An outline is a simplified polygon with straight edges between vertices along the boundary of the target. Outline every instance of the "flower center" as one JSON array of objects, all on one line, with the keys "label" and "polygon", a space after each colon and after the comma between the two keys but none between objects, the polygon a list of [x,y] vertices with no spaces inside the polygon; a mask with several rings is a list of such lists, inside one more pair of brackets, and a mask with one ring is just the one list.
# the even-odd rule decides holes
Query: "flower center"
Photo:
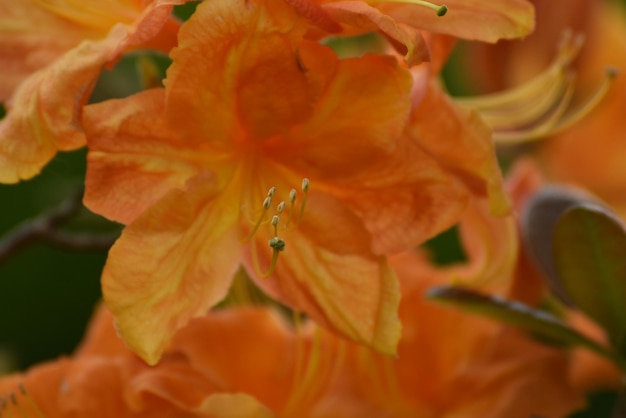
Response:
[{"label": "flower center", "polygon": [[270,276],[273,272],[277,262],[279,254],[285,250],[286,244],[284,240],[279,235],[279,227],[286,228],[299,225],[304,214],[310,183],[309,178],[303,178],[301,186],[302,198],[298,208],[298,192],[294,189],[289,190],[288,201],[282,200],[274,206],[277,191],[276,187],[271,187],[263,201],[260,213],[255,219],[250,219],[251,224],[253,225],[249,233],[242,241],[247,242],[252,241],[258,232],[261,226],[270,224],[273,232],[273,237],[269,239],[268,244],[272,251],[272,258],[269,268],[265,271],[261,269],[258,257],[255,243],[252,242],[252,251],[254,266],[257,273],[261,277],[265,278]]}]

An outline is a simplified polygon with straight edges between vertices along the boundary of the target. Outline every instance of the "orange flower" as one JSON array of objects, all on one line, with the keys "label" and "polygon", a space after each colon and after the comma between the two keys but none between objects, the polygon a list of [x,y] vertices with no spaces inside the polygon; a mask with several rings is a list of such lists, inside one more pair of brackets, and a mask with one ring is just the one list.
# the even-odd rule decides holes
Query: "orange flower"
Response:
[{"label": "orange flower", "polygon": [[[495,157],[489,147],[470,152],[476,167],[455,167],[459,159],[439,160],[430,154],[448,156],[458,138],[489,142],[489,130],[479,123],[469,123],[463,132],[465,112],[440,129],[450,147],[427,149],[415,137],[423,133],[401,136],[410,108],[411,75],[391,57],[372,55],[339,61],[330,49],[302,39],[304,27],[292,8],[280,2],[210,2],[202,3],[182,29],[164,89],[154,89],[127,99],[89,106],[85,117],[89,140],[86,204],[95,211],[129,225],[112,249],[102,279],[104,295],[127,342],[148,362],[154,363],[175,330],[223,298],[241,261],[256,281],[269,294],[331,329],[383,352],[393,354],[400,330],[396,312],[399,296],[396,279],[381,254],[406,250],[455,223],[470,194],[456,178],[466,179],[478,193],[494,191],[484,184],[484,162]],[[443,140],[441,135],[428,131],[428,141]],[[304,177],[307,191],[295,191]],[[478,170],[478,176],[464,174]]]},{"label": "orange flower", "polygon": [[407,64],[413,65],[428,59],[429,54],[421,31],[427,31],[435,34],[450,35],[457,38],[490,42],[495,42],[500,39],[507,39],[523,37],[532,31],[534,24],[534,11],[531,3],[526,0],[508,0],[495,2],[487,0],[451,0],[445,2],[446,6],[440,6],[426,1],[416,0],[391,1],[386,0],[286,0],[318,27],[328,32],[339,32],[342,28],[345,33],[362,33],[378,31],[388,37],[406,56]]},{"label": "orange flower", "polygon": [[132,48],[153,47],[168,51],[174,45],[178,25],[169,16],[173,4],[182,3],[182,0],[162,0],[140,1],[133,0],[95,1],[72,1],[29,0],[25,1],[1,1],[0,7],[0,98],[7,110],[7,115],[0,123],[0,183],[12,183],[35,176],[58,150],[73,150],[86,144],[80,125],[81,106],[88,100],[91,89],[104,65],[114,63],[122,52]]},{"label": "orange flower", "polygon": [[0,397],[7,401],[7,410],[3,409],[3,416],[73,418],[77,417],[164,418],[170,417],[243,418],[270,418],[276,416],[297,416],[294,408],[304,412],[319,398],[334,367],[333,346],[320,346],[310,327],[295,333],[271,309],[249,308],[225,310],[194,320],[175,337],[159,365],[151,368],[133,354],[115,333],[112,315],[101,307],[92,323],[83,343],[72,358],[64,358],[37,366],[23,374],[8,376],[0,379]]}]

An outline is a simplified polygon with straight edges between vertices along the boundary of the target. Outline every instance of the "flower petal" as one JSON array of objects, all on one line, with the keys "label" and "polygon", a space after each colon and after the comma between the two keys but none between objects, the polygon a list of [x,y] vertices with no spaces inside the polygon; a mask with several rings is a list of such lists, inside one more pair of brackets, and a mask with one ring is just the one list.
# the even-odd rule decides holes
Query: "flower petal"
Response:
[{"label": "flower petal", "polygon": [[356,174],[368,170],[374,162],[393,151],[406,122],[410,105],[409,95],[411,84],[410,74],[391,57],[369,55],[360,58],[339,60],[322,47],[306,44],[299,50],[303,66],[310,69],[308,73],[312,84],[319,87],[319,98],[312,116],[292,132],[272,150],[274,156],[305,176],[314,179],[333,182],[350,178]]},{"label": "flower petal", "polygon": [[448,228],[457,222],[468,202],[469,195],[435,159],[406,137],[397,142],[397,146],[392,154],[378,160],[365,172],[331,191],[361,218],[373,237],[373,251],[378,254],[392,254],[410,249]]},{"label": "flower petal", "polygon": [[140,214],[174,188],[182,188],[187,180],[200,171],[197,154],[189,144],[184,144],[165,123],[165,94],[163,88],[142,92],[128,99],[106,101],[98,104],[86,106],[84,110],[83,123],[89,144],[88,165],[84,203],[90,209],[111,219],[127,224],[131,222]]},{"label": "flower petal", "polygon": [[435,81],[431,81],[425,96],[413,112],[408,133],[411,139],[431,155],[451,173],[457,177],[475,194],[489,197],[491,211],[495,214],[507,214],[510,210],[510,203],[504,190],[502,177],[495,154],[495,148],[491,139],[491,130],[476,111],[464,108],[455,104],[451,98],[444,93]]},{"label": "flower petal", "polygon": [[0,183],[12,183],[35,176],[47,162],[55,155],[57,150],[72,150],[84,145],[85,141],[84,135],[80,127],[80,108],[86,101],[91,87],[97,78],[103,65],[107,62],[112,51],[124,36],[123,31],[114,31],[105,42],[97,42],[85,41],[49,66],[31,76],[18,87],[8,108],[7,116],[0,122]]},{"label": "flower petal", "polygon": [[120,333],[130,347],[148,363],[155,364],[174,332],[187,323],[192,317],[201,315],[225,296],[240,260],[241,245],[235,226],[238,216],[238,208],[229,207],[230,200],[222,198],[213,189],[212,180],[201,174],[190,182],[186,190],[173,190],[141,215],[125,229],[121,237],[111,249],[102,277],[103,294],[107,305],[113,313]]},{"label": "flower petal", "polygon": [[[372,254],[369,234],[358,217],[348,210],[337,200],[327,195],[311,192],[300,226],[292,229],[288,228],[281,234],[286,243],[286,250],[279,256],[274,275],[271,279],[260,279],[254,261],[255,253],[248,253],[247,268],[258,284],[274,297],[297,310],[303,311],[320,324],[356,341],[366,344],[383,353],[394,354],[401,327],[396,314],[400,295],[395,275],[386,264],[385,258]],[[261,266],[268,266],[271,258],[271,251],[266,241],[259,239],[256,245]]]},{"label": "flower petal", "polygon": [[206,413],[215,418],[272,418],[276,416],[267,408],[261,404],[251,396],[243,393],[238,393],[234,394],[216,394],[209,397],[205,402],[201,409],[202,413]]},{"label": "flower petal", "polygon": [[0,5],[0,55],[2,62],[0,69],[0,102],[5,102],[10,99],[17,86],[31,74],[46,66],[72,48],[79,44],[81,39],[85,38],[87,34],[84,27],[64,20],[40,7],[36,7],[29,1],[3,1]]},{"label": "flower petal", "polygon": [[445,16],[440,17],[431,9],[418,5],[401,2],[382,2],[377,4],[377,8],[399,22],[417,26],[421,29],[436,33],[452,35],[458,38],[488,42],[495,42],[500,39],[509,39],[522,37],[531,33],[534,27],[534,9],[532,3],[526,0],[445,0],[448,10]]},{"label": "flower petal", "polygon": [[129,351],[127,347],[117,333],[114,327],[114,319],[111,313],[102,302],[96,309],[91,319],[83,340],[74,355],[78,357],[98,356],[105,357],[111,357],[128,355]]},{"label": "flower petal", "polygon": [[194,14],[180,30],[179,47],[172,52],[173,64],[169,69],[165,84],[168,90],[169,119],[172,126],[191,137],[201,137],[221,148],[229,149],[237,139],[248,134],[262,138],[284,131],[290,125],[304,118],[310,111],[310,100],[305,77],[295,58],[296,42],[301,40],[305,28],[297,25],[300,19],[292,8],[282,2],[217,0],[201,3]]}]

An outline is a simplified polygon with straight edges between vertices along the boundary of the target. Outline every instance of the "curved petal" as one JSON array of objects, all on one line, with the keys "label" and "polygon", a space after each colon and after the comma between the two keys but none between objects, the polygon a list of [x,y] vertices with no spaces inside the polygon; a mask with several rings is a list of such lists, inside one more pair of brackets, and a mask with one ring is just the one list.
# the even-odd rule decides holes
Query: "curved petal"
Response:
[{"label": "curved petal", "polygon": [[386,15],[379,10],[363,2],[353,1],[340,1],[338,2],[331,2],[324,4],[324,9],[336,20],[351,27],[355,28],[360,32],[364,32],[379,31],[392,40],[397,44],[402,46],[401,52],[405,55],[405,60],[408,66],[412,66],[428,60],[429,56],[428,48],[419,28],[413,26],[407,22],[403,24]]},{"label": "curved petal", "polygon": [[490,215],[488,206],[485,201],[474,200],[463,215],[459,224],[462,243],[469,262],[465,265],[448,269],[450,282],[461,283],[486,290],[491,293],[495,292],[507,293],[514,284],[514,274],[518,260],[519,238],[515,219],[511,216],[497,217]]},{"label": "curved petal", "polygon": [[495,153],[495,148],[491,138],[491,130],[476,111],[464,108],[455,104],[453,100],[442,91],[435,81],[431,81],[425,95],[420,103],[414,110],[407,130],[409,137],[434,158],[447,170],[463,182],[475,195],[488,196],[492,213],[502,215],[510,212],[510,203],[503,187],[503,181]]},{"label": "curved petal", "polygon": [[103,65],[107,62],[112,51],[119,43],[124,34],[119,26],[104,42],[85,41],[49,66],[31,76],[18,87],[8,108],[7,116],[0,122],[0,183],[12,183],[35,176],[58,150],[71,150],[83,146],[85,142],[84,135],[80,127],[80,108],[86,101],[91,87],[97,78]]},{"label": "curved petal", "polygon": [[[375,255],[370,248],[370,236],[359,219],[334,198],[323,194],[311,193],[300,225],[294,228],[288,228],[280,234],[286,243],[286,250],[279,256],[273,277],[261,280],[249,249],[246,264],[252,277],[256,277],[256,283],[281,302],[305,313],[323,326],[328,327],[344,336],[372,347],[380,352],[394,354],[401,327],[397,314],[400,295],[396,278],[383,257]],[[271,258],[271,251],[266,241],[259,239],[256,244],[261,266],[268,266]]]},{"label": "curved petal", "polygon": [[173,334],[193,317],[204,313],[225,296],[240,261],[241,244],[235,226],[239,208],[232,208],[228,199],[222,199],[212,188],[211,180],[200,175],[191,181],[185,191],[173,190],[131,223],[111,249],[102,277],[103,294],[108,307],[114,314],[119,332],[130,347],[149,364],[156,363]]},{"label": "curved petal", "polygon": [[415,26],[431,32],[451,35],[463,39],[490,42],[495,42],[501,39],[508,39],[519,38],[531,33],[534,27],[534,8],[531,2],[527,0],[445,0],[448,10],[446,15],[442,17],[437,16],[433,10],[419,5],[401,2],[385,2],[377,3],[376,7],[399,22]]},{"label": "curved petal", "polygon": [[116,221],[128,224],[172,189],[184,187],[186,181],[201,170],[196,152],[178,138],[177,134],[165,124],[165,94],[163,88],[143,92],[126,99],[108,101],[84,107],[83,124],[88,140],[89,149],[84,204],[93,211]]},{"label": "curved petal", "polygon": [[378,254],[391,254],[410,249],[448,228],[458,221],[468,202],[469,193],[454,180],[438,162],[413,143],[404,138],[399,141],[393,153],[385,158],[381,158],[365,172],[338,188],[330,191],[359,215],[372,235],[374,252]]},{"label": "curved petal", "polygon": [[141,12],[127,27],[128,34],[125,40],[118,46],[117,53],[121,53],[123,50],[139,48],[153,48],[168,54],[177,43],[177,37],[180,24],[176,19],[170,16],[174,5],[185,3],[185,1],[167,0],[151,0],[145,3],[145,6]]}]

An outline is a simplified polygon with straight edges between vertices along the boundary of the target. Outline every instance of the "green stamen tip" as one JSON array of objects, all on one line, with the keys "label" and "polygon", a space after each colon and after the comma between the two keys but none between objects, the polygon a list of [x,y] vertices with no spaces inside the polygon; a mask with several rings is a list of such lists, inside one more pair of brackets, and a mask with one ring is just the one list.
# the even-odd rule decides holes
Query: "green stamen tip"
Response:
[{"label": "green stamen tip", "polygon": [[446,5],[442,5],[436,10],[437,16],[441,17],[447,14],[448,9]]}]

